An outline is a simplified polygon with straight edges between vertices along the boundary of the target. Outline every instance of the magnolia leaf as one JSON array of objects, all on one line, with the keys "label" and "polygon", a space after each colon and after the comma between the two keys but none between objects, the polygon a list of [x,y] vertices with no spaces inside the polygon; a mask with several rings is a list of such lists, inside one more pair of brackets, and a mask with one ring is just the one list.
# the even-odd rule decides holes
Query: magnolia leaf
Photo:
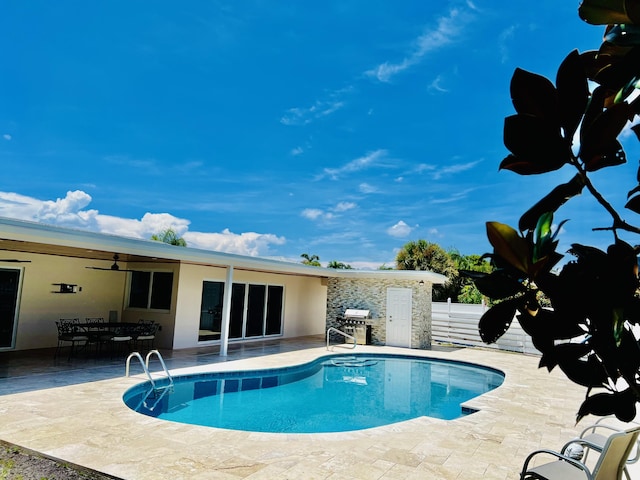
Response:
[{"label": "magnolia leaf", "polygon": [[636,213],[640,214],[640,195],[632,198],[625,204],[625,208],[626,208]]},{"label": "magnolia leaf", "polygon": [[521,283],[512,277],[506,274],[505,270],[495,270],[495,271],[480,278],[474,279],[474,283],[477,289],[484,295],[492,299],[504,299],[526,291],[526,287]]},{"label": "magnolia leaf", "polygon": [[[520,174],[536,174],[549,172],[558,169],[570,160],[571,154],[569,144],[561,135],[560,128],[547,120],[530,115],[518,114],[505,118],[504,126],[504,143],[506,147],[513,155],[516,161],[507,157],[500,165],[500,169],[508,169]],[[525,168],[518,168],[522,163]]]},{"label": "magnolia leaf", "polygon": [[550,80],[540,75],[516,68],[511,80],[510,89],[512,101],[517,113],[529,115],[550,121],[551,123],[559,125],[558,112],[558,101],[556,89]]},{"label": "magnolia leaf", "polygon": [[488,240],[494,248],[494,252],[512,266],[518,270],[527,273],[529,268],[529,245],[527,241],[518,234],[518,232],[509,226],[498,222],[487,222],[486,225]]},{"label": "magnolia leaf", "polygon": [[[613,96],[628,83],[630,79],[636,76],[640,73],[640,47],[636,46],[632,47],[622,47],[613,45],[605,42],[599,53],[601,60],[599,64],[600,68],[593,76],[593,80],[603,87],[604,91],[599,94],[609,98]],[[613,104],[613,97],[609,103]]]},{"label": "magnolia leaf", "polygon": [[[630,190],[627,194],[627,198],[629,198],[638,193],[640,193],[640,185],[637,186],[633,188],[635,189]],[[640,172],[640,169],[639,170]]]},{"label": "magnolia leaf", "polygon": [[576,49],[564,59],[557,72],[556,83],[558,96],[559,112],[564,133],[565,138],[572,138],[581,120],[588,102],[589,96],[589,91],[586,72],[581,56]]},{"label": "magnolia leaf", "polygon": [[580,344],[563,344],[556,347],[558,366],[571,381],[585,387],[601,387],[607,384],[608,377],[606,372],[602,365],[593,354],[588,356],[586,360],[580,359],[579,355],[583,353],[578,347],[583,346]]},{"label": "magnolia leaf", "polygon": [[[590,172],[596,171],[602,168],[620,165],[626,163],[626,155],[622,146],[618,140],[614,140],[608,145],[599,145],[597,146],[583,143],[579,156],[583,161],[585,165],[585,169]],[[597,147],[597,149],[593,149],[593,147]]]},{"label": "magnolia leaf", "polygon": [[577,195],[581,194],[585,184],[582,175],[578,173],[568,182],[556,187],[527,211],[520,218],[518,227],[520,231],[534,230],[539,218],[544,214],[548,212],[554,212],[571,198]]},{"label": "magnolia leaf", "polygon": [[620,103],[608,108],[596,116],[588,127],[581,131],[581,145],[579,155],[588,171],[594,171],[604,167],[622,164],[626,161],[623,149],[617,138],[632,114],[629,105],[625,103]]},{"label": "magnolia leaf", "polygon": [[504,301],[495,305],[485,312],[480,319],[479,324],[479,331],[482,341],[488,344],[495,343],[508,329],[512,322],[516,312],[517,306],[521,303],[520,299],[513,299]]},{"label": "magnolia leaf", "polygon": [[613,45],[627,47],[640,44],[640,27],[627,22],[619,24],[608,24],[604,37],[604,41]]},{"label": "magnolia leaf", "polygon": [[617,419],[625,423],[633,421],[636,415],[636,398],[631,389],[627,389],[621,392],[607,393],[600,393],[587,397],[581,406],[577,415],[577,423],[586,416],[590,414],[597,416],[615,415]]},{"label": "magnolia leaf", "polygon": [[583,0],[578,10],[580,18],[589,23],[595,25],[624,24],[629,23],[640,23],[640,6],[636,0]]}]

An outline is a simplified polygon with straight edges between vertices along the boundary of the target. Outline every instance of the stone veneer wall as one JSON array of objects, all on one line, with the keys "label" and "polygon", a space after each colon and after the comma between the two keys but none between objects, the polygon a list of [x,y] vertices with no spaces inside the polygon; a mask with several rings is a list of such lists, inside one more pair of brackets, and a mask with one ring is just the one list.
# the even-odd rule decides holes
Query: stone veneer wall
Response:
[{"label": "stone veneer wall", "polygon": [[371,343],[375,345],[384,345],[386,341],[386,306],[387,288],[392,287],[412,289],[412,317],[411,348],[427,348],[431,345],[432,333],[431,323],[432,317],[432,284],[427,282],[423,285],[411,280],[372,279],[328,278],[326,329],[330,327],[341,328],[341,323],[337,321],[347,308],[364,309],[369,310],[371,315],[372,335]]}]

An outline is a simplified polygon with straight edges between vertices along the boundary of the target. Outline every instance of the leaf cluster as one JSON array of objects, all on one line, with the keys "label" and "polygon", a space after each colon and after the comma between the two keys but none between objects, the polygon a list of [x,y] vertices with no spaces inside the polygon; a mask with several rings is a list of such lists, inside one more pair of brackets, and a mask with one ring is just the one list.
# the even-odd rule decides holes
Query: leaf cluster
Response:
[{"label": "leaf cluster", "polygon": [[[483,341],[491,343],[501,338],[516,317],[541,354],[540,367],[560,368],[571,381],[586,388],[586,397],[577,414],[578,420],[587,415],[615,415],[623,421],[633,420],[640,397],[640,346],[637,332],[640,328],[640,308],[637,248],[621,240],[617,233],[622,230],[638,234],[640,229],[622,219],[619,213],[600,193],[591,180],[590,173],[619,166],[627,162],[626,153],[618,138],[627,124],[640,114],[640,97],[634,94],[640,85],[640,26],[640,0],[584,0],[579,9],[580,17],[589,23],[606,25],[603,43],[597,51],[569,53],[558,68],[555,83],[537,74],[517,69],[512,77],[510,91],[515,113],[504,120],[504,144],[510,153],[500,162],[500,168],[522,175],[552,174],[566,165],[577,172],[569,182],[559,184],[528,209],[519,219],[518,230],[498,222],[487,222],[487,235],[494,252],[487,254],[496,269],[490,273],[466,272],[481,293],[497,301],[481,318],[479,328]],[[564,222],[554,226],[554,215],[564,203],[586,191],[594,197],[611,219],[611,225],[593,229],[612,231],[613,241],[606,251],[587,245],[573,244],[569,252],[574,258],[556,272],[563,255],[557,252],[557,236]],[[635,214],[640,214],[640,169],[629,191],[625,208]],[[552,308],[543,308],[539,301],[541,293],[549,300]],[[639,125],[632,128],[638,137]]]}]

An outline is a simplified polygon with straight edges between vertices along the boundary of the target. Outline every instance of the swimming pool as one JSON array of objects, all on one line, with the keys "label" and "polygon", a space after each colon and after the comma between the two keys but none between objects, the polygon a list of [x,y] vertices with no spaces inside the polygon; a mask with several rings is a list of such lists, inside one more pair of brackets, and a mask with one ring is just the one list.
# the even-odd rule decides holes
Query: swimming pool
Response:
[{"label": "swimming pool", "polygon": [[170,387],[167,380],[156,381],[156,389],[148,381],[129,389],[124,395],[125,405],[141,414],[176,422],[237,430],[280,433],[311,433],[351,431],[381,426],[423,416],[428,416],[448,420],[472,413],[461,406],[464,402],[498,387],[504,381],[504,374],[494,369],[465,363],[419,357],[382,354],[358,354],[354,355],[325,356],[304,365],[276,369],[199,374],[174,377],[174,384]]}]

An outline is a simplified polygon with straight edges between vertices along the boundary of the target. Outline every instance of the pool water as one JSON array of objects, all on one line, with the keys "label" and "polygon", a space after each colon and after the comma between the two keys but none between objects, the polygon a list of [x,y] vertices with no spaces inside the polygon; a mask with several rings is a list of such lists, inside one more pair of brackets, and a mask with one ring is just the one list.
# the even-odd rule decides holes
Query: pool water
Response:
[{"label": "pool water", "polygon": [[463,408],[460,404],[502,385],[505,376],[496,370],[471,364],[406,356],[365,354],[361,355],[323,357],[313,362],[299,366],[270,370],[200,374],[175,377],[173,387],[156,380],[156,389],[148,381],[125,392],[124,401],[129,407],[142,414],[171,421],[236,430],[283,433],[311,433],[351,431],[381,426],[423,416],[450,420],[473,412]]}]

